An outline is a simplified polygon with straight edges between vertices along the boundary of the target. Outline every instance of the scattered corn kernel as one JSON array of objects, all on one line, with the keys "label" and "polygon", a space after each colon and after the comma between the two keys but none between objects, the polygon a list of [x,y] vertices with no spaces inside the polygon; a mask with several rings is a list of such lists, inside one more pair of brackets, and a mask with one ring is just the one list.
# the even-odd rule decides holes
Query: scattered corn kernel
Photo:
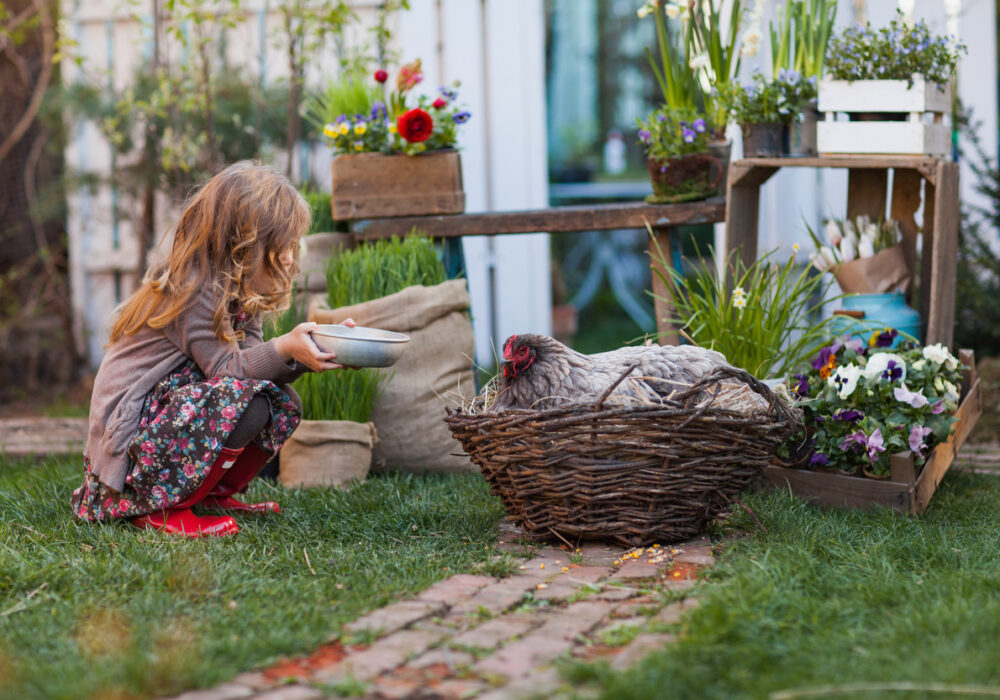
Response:
[{"label": "scattered corn kernel", "polygon": [[519,570],[525,570],[526,568],[526,566],[525,565],[521,565],[517,568],[519,568]]},{"label": "scattered corn kernel", "polygon": [[542,590],[547,588],[547,584],[541,583],[537,584],[537,590]]},{"label": "scattered corn kernel", "polygon": [[539,568],[543,569],[545,568],[545,564],[543,563],[542,562],[539,566]]},{"label": "scattered corn kernel", "polygon": [[565,566],[561,568],[563,572],[567,572],[569,571],[569,567],[568,566]]}]

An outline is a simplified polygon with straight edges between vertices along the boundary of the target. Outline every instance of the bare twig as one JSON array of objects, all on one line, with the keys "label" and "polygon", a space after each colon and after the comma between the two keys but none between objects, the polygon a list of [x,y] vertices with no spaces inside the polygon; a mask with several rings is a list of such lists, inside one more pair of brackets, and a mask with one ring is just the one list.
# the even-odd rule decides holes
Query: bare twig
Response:
[{"label": "bare twig", "polygon": [[303,548],[303,553],[308,567],[310,571],[314,576],[316,573],[312,566],[307,552],[305,548]]}]

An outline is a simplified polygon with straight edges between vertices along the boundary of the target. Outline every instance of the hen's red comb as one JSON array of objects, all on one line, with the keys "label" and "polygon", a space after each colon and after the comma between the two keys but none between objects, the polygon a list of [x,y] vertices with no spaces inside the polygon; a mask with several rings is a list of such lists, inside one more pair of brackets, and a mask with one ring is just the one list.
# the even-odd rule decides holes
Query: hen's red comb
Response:
[{"label": "hen's red comb", "polygon": [[517,335],[513,335],[507,339],[503,348],[503,357],[505,361],[512,361],[513,357],[511,347],[516,340]]}]

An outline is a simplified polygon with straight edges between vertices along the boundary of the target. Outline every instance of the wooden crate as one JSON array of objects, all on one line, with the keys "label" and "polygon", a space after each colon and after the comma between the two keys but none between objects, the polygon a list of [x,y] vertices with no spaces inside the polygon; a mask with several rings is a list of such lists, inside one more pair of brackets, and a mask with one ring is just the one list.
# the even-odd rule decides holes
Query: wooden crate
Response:
[{"label": "wooden crate", "polygon": [[918,515],[926,509],[935,491],[982,412],[982,399],[972,351],[961,350],[958,358],[970,368],[963,375],[961,402],[956,412],[958,419],[948,440],[936,446],[921,470],[917,473],[911,452],[901,453],[891,456],[891,477],[886,481],[850,475],[773,466],[765,468],[764,475],[770,486],[785,489],[790,488],[796,495],[821,505],[860,508],[864,509],[878,505],[892,508],[903,513]]},{"label": "wooden crate", "polygon": [[[910,87],[902,80],[862,80],[856,81],[826,80],[819,82],[818,109],[826,116],[817,126],[817,145],[820,153],[893,154],[944,156],[951,153],[951,126],[944,117],[951,112],[952,92],[950,85],[942,89],[918,76]],[[907,121],[836,121],[837,114],[844,113],[850,115],[864,112],[898,113],[907,115]]]},{"label": "wooden crate", "polygon": [[334,220],[344,220],[462,213],[465,207],[465,195],[463,191],[460,157],[457,151],[448,150],[411,156],[367,153],[338,155],[332,160],[332,211]]}]

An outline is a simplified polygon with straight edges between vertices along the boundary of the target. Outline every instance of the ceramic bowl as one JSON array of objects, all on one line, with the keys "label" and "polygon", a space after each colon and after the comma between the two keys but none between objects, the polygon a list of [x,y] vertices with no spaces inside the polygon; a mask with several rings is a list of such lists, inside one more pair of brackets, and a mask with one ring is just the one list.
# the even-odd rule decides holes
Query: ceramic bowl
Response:
[{"label": "ceramic bowl", "polygon": [[336,324],[320,324],[318,328],[311,332],[313,340],[322,351],[336,353],[336,363],[351,367],[387,367],[393,365],[402,354],[409,339],[407,335],[385,330],[360,326],[352,327]]}]

